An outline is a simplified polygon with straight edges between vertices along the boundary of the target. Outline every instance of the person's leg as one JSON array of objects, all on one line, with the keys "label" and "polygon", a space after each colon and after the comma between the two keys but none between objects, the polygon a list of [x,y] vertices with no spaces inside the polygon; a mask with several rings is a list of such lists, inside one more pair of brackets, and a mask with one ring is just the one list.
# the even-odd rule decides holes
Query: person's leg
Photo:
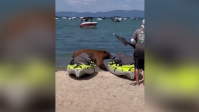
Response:
[{"label": "person's leg", "polygon": [[145,77],[144,64],[144,59],[142,62],[142,68],[143,72],[142,70],[143,80],[143,85],[145,85]]},{"label": "person's leg", "polygon": [[135,58],[135,68],[134,72],[136,81],[136,83],[134,83],[134,87],[135,85],[139,85],[139,60]]},{"label": "person's leg", "polygon": [[139,85],[139,69],[135,68],[135,75],[136,83],[133,85]]}]

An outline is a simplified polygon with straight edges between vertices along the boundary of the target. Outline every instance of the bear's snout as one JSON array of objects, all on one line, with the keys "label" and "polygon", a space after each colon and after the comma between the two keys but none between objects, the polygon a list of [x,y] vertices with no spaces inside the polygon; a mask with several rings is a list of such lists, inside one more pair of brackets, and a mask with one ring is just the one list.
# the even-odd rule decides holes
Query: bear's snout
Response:
[{"label": "bear's snout", "polygon": [[110,55],[109,59],[113,58],[112,57],[112,55]]}]

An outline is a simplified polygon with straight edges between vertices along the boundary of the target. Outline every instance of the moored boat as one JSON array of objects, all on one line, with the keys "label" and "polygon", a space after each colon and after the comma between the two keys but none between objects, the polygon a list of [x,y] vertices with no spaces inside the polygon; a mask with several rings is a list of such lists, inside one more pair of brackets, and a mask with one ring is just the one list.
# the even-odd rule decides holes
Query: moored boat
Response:
[{"label": "moored boat", "polygon": [[83,19],[85,17],[80,17],[78,18]]},{"label": "moored boat", "polygon": [[93,22],[92,19],[93,21],[93,17],[84,17],[84,19],[83,17],[79,26],[81,28],[95,28],[97,24],[97,22]]},{"label": "moored boat", "polygon": [[107,18],[104,17],[98,17],[97,20],[103,20]]},{"label": "moored boat", "polygon": [[62,19],[67,19],[67,17],[62,17]]},{"label": "moored boat", "polygon": [[97,20],[104,20],[101,18],[97,18]]},{"label": "moored boat", "polygon": [[137,20],[137,18],[135,17],[133,17],[129,19],[133,20]]},{"label": "moored boat", "polygon": [[112,16],[110,19],[115,22],[119,22],[123,19],[119,16]]}]

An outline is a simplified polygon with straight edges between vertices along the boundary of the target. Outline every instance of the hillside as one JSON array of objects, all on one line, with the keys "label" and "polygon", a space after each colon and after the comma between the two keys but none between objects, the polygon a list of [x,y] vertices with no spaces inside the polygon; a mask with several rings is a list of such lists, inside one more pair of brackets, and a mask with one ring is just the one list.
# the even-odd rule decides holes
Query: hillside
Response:
[{"label": "hillside", "polygon": [[81,12],[64,11],[56,12],[56,16],[70,16],[68,17],[72,16],[79,17],[85,16],[83,17],[87,16],[96,17],[103,17],[101,16],[109,17],[114,16],[129,17],[136,17],[143,18],[144,16],[144,11],[138,10],[112,10],[114,11],[103,12],[99,12],[93,13],[89,12],[85,12],[79,13]]}]

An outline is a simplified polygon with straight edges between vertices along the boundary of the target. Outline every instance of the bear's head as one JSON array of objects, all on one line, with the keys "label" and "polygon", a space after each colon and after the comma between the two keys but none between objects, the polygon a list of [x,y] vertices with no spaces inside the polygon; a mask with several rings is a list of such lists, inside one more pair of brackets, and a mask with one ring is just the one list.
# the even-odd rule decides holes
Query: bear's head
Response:
[{"label": "bear's head", "polygon": [[108,52],[104,50],[104,52],[103,50],[104,55],[103,59],[111,59],[112,57],[112,55]]}]

